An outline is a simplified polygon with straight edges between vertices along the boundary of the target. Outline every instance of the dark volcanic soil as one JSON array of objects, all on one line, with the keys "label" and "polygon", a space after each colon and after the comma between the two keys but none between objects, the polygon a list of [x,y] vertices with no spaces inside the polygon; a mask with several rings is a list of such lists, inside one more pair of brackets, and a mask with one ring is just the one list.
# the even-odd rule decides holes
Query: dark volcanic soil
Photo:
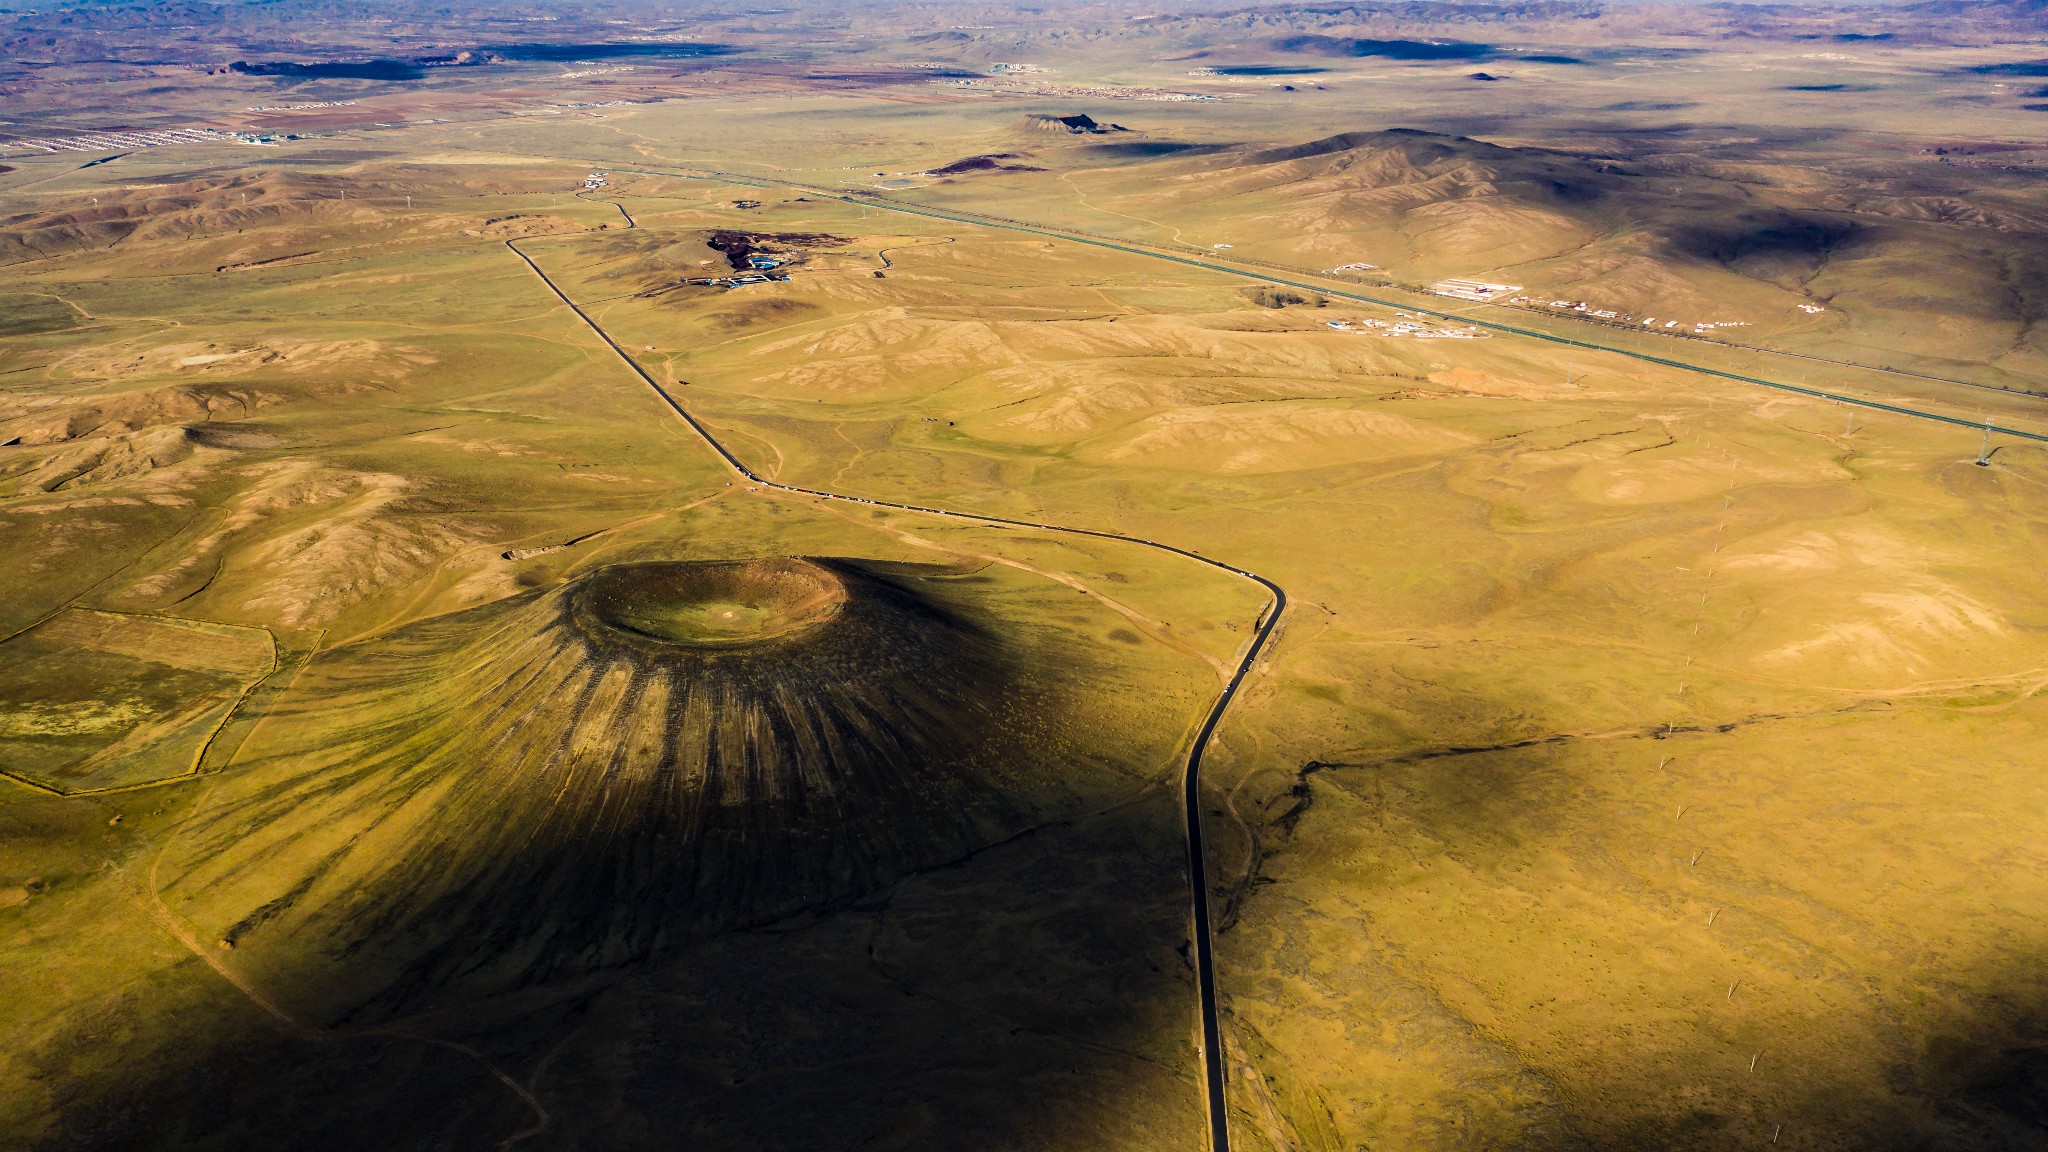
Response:
[{"label": "dark volcanic soil", "polygon": [[750,270],[749,257],[755,254],[770,255],[786,255],[790,249],[828,247],[848,243],[848,239],[828,234],[808,233],[751,233],[729,230],[713,232],[707,241],[707,246],[724,254],[730,267],[736,271]]}]

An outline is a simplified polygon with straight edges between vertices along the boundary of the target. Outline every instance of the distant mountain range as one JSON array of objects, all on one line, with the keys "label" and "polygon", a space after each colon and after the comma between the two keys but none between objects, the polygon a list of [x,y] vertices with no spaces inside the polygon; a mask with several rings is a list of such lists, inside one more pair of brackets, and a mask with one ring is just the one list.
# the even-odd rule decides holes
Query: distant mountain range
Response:
[{"label": "distant mountain range", "polygon": [[282,76],[414,79],[413,70],[451,64],[711,54],[719,44],[802,54],[830,46],[838,36],[859,36],[862,52],[916,44],[976,55],[1084,40],[1127,40],[1192,52],[1256,43],[1281,51],[1318,55],[1461,60],[1487,59],[1497,40],[1513,37],[1525,52],[1549,45],[1622,45],[1654,36],[1978,44],[2048,33],[2048,0],[1915,0],[1905,3],[1603,3],[1599,0],[1375,0],[1333,4],[1279,4],[1156,12],[1091,8],[1084,15],[1062,4],[1013,10],[998,24],[935,31],[914,9],[854,8],[805,4],[774,10],[735,11],[691,4],[654,14],[622,3],[600,2],[523,13],[496,7],[430,7],[405,0],[371,8],[325,0],[264,0],[254,3],[166,3],[20,8],[0,13],[0,69],[63,63],[248,63],[240,70]]}]

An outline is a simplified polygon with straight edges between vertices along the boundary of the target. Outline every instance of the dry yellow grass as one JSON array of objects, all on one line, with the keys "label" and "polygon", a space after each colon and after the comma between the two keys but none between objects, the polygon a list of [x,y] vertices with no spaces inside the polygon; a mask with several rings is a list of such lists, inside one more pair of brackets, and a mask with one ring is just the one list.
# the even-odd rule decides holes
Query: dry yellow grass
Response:
[{"label": "dry yellow grass", "polygon": [[[1289,589],[1291,610],[1223,726],[1205,777],[1235,1143],[1279,1149],[2031,1147],[2041,1123],[2043,792],[2045,453],[2008,441],[1980,468],[1974,431],[1840,409],[1627,358],[1514,338],[1424,340],[1333,331],[1327,322],[1389,316],[1363,303],[1258,307],[1230,277],[1111,250],[860,207],[803,191],[618,171],[611,189],[640,227],[601,202],[552,203],[590,168],[590,120],[408,128],[414,163],[348,162],[260,187],[181,180],[87,220],[83,175],[54,181],[21,210],[50,251],[4,272],[6,296],[73,302],[0,343],[14,391],[0,429],[0,545],[24,562],[0,609],[10,633],[72,604],[272,627],[286,649],[195,782],[98,799],[14,795],[1,806],[0,1025],[10,1037],[0,1121],[38,1141],[91,1140],[122,1115],[182,1141],[348,1147],[369,1107],[409,1139],[493,1144],[548,1118],[534,1145],[1186,1148],[1200,1139],[1172,773],[1198,707],[1249,639],[1263,599],[1249,586],[1133,546],[767,493],[734,478],[502,243],[513,237],[633,359],[760,473],[791,485],[1139,535],[1259,571]],[[453,803],[449,773],[389,795],[327,736],[341,671],[409,667],[364,689],[362,747],[469,749],[469,713],[437,699],[485,709],[492,624],[625,562],[831,555],[989,571],[990,616],[1104,674],[1085,734],[1116,728],[1120,775],[1090,776],[1074,810],[938,868],[828,900],[775,925],[552,970],[501,996],[441,972],[356,958],[437,938],[407,902],[357,906],[348,878],[509,832]],[[1546,179],[1586,176],[1581,159],[1384,136],[1294,157],[1251,147],[1140,158],[1013,127],[1013,106],[929,110],[904,168],[1017,146],[1039,167],[918,188],[917,198],[1311,266],[1371,258],[1405,278],[1496,271],[1593,298],[1596,287],[1687,309],[1774,310],[1756,333],[1824,354],[1901,351],[1892,326],[1947,258],[1967,280],[1901,362],[2022,380],[2036,361],[2010,315],[1964,315],[1998,278],[1924,196],[1853,209],[1912,225],[1870,264],[1684,260]],[[901,129],[863,103],[710,97],[622,110],[598,135],[620,169],[714,159],[702,117],[823,184]],[[512,724],[560,728],[562,762],[535,736],[516,751],[538,764],[596,764],[612,716],[627,678],[573,670]],[[714,231],[823,236],[789,280],[723,291],[675,284],[720,268]],[[1180,133],[1220,144],[1272,134],[1249,103],[1159,110],[1152,142]],[[182,681],[155,712],[83,691],[72,720],[110,738],[205,697]],[[1846,212],[1831,177],[1769,159],[1769,196]],[[1973,412],[1977,394],[1863,374],[1846,384]],[[239,817],[270,804],[309,831],[304,841],[244,839]],[[1811,322],[1780,312],[1835,287],[1857,307]],[[1753,166],[1658,173],[1688,196]],[[1307,109],[1294,139],[1326,134],[1356,111]],[[1784,362],[1704,349],[1716,364],[1769,375]],[[124,654],[168,669],[198,659],[154,643]],[[348,208],[313,197],[332,178],[364,191]],[[1627,347],[1690,357],[1693,346],[1638,334]],[[507,965],[559,954],[520,935]],[[2021,220],[2025,191],[2000,190],[1999,220]],[[358,834],[357,872],[325,871]],[[513,172],[507,153],[563,159]],[[2029,401],[1986,400],[2016,424]]]}]

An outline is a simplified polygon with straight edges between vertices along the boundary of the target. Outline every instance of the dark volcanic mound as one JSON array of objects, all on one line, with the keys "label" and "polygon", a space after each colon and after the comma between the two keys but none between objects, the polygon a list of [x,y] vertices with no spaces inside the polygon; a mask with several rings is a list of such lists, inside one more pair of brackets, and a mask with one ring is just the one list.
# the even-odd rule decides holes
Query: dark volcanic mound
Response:
[{"label": "dark volcanic mound", "polygon": [[306,675],[295,711],[278,714],[289,741],[267,750],[184,844],[189,871],[174,887],[219,908],[221,940],[235,948],[315,950],[351,969],[345,1003],[403,1004],[424,991],[472,977],[503,987],[647,957],[708,931],[763,923],[849,900],[899,876],[959,858],[1073,806],[1077,768],[1101,774],[1068,717],[1085,659],[1018,638],[978,609],[971,581],[953,573],[819,558],[617,565],[508,603],[428,622],[339,655]]},{"label": "dark volcanic mound", "polygon": [[1061,116],[1038,114],[1025,115],[1019,123],[1023,129],[1034,131],[1061,132],[1080,135],[1106,134],[1131,131],[1120,124],[1097,122],[1084,113]]}]

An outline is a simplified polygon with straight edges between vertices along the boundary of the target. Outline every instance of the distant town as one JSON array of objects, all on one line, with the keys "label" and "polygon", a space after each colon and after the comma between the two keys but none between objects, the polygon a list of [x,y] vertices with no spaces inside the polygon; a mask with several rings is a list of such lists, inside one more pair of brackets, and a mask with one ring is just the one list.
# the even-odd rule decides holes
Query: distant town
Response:
[{"label": "distant town", "polygon": [[208,128],[178,128],[162,130],[105,132],[66,137],[23,139],[0,144],[0,149],[31,150],[46,153],[132,150],[174,144],[197,143],[233,139],[239,135]]},{"label": "distant town", "polygon": [[[1568,313],[1580,318],[1620,325],[1645,328],[1676,335],[1709,336],[1719,330],[1748,327],[1752,322],[1727,320],[1695,321],[1644,315],[1640,317],[1615,309],[1598,307],[1585,301],[1562,299],[1545,300],[1524,294],[1521,285],[1490,282],[1450,277],[1431,285],[1429,291],[1435,294],[1461,300],[1526,307],[1538,311]],[[1822,305],[1800,302],[1797,309],[1809,315],[1825,313],[1829,309]],[[1368,265],[1344,265],[1332,272],[1372,267]]]},{"label": "distant town", "polygon": [[323,101],[292,104],[251,106],[246,110],[253,112],[299,111],[355,106],[359,102],[355,100],[339,100],[335,101]]},{"label": "distant town", "polygon": [[1021,84],[1001,79],[946,78],[929,80],[930,84],[959,90],[984,91],[991,94],[1026,95],[1067,99],[1098,99],[1166,102],[1211,102],[1225,99],[1229,94],[1194,93],[1147,87],[1094,85],[1047,84],[1043,83]]},{"label": "distant town", "polygon": [[1486,338],[1490,335],[1477,326],[1457,326],[1437,325],[1411,313],[1396,312],[1396,320],[1388,321],[1373,319],[1345,320],[1327,322],[1328,327],[1338,331],[1392,337],[1413,337],[1417,339],[1471,339]]}]

